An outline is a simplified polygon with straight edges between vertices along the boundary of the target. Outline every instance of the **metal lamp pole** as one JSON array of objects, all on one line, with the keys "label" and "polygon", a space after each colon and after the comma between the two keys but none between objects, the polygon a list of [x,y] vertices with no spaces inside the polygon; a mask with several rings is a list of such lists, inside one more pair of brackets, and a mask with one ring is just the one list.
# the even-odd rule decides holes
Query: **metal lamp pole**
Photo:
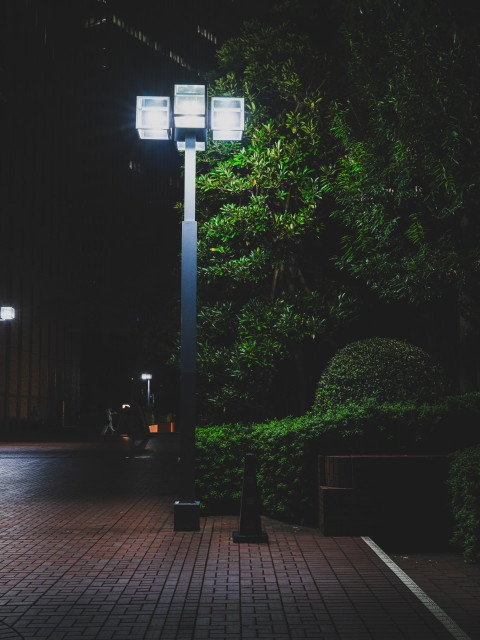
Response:
[{"label": "metal lamp pole", "polygon": [[195,217],[196,136],[188,133],[185,138],[184,201],[184,219],[182,223],[181,292],[181,332],[180,375],[180,415],[181,437],[181,487],[180,500],[174,504],[174,530],[199,530],[199,504],[195,499],[195,443],[196,389],[196,317],[197,295],[197,224]]},{"label": "metal lamp pole", "polygon": [[[199,530],[199,502],[195,500],[196,351],[197,258],[197,223],[195,219],[195,197],[196,151],[206,149],[207,115],[204,85],[175,85],[175,93],[173,113],[174,127],[172,136],[170,97],[137,96],[136,126],[141,139],[160,140],[176,140],[179,150],[185,150],[184,212],[182,224],[181,305],[180,416],[181,458],[181,484],[179,498],[174,505],[174,531]],[[213,97],[211,101],[210,128],[213,140],[241,140],[244,127],[244,98]]]}]

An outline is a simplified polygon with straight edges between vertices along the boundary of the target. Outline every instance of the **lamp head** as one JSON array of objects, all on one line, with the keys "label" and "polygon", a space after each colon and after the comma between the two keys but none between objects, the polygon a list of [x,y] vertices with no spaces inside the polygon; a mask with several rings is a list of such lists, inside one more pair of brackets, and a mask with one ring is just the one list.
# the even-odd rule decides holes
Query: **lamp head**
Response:
[{"label": "lamp head", "polygon": [[244,99],[231,97],[212,97],[211,102],[210,125],[213,140],[241,140],[244,128]]},{"label": "lamp head", "polygon": [[199,151],[205,150],[206,142],[206,93],[204,85],[193,85],[179,84],[174,86],[174,104],[173,111],[174,115],[175,137],[177,144],[178,150],[185,150],[185,138],[187,134],[194,134],[196,142],[195,149]]},{"label": "lamp head", "polygon": [[205,85],[186,85],[183,84],[174,86],[174,123],[176,128],[183,129],[202,129],[206,128],[206,112],[205,89]]},{"label": "lamp head", "polygon": [[136,121],[136,126],[140,138],[144,139],[163,140],[167,140],[171,138],[171,134],[170,97],[137,96]]}]

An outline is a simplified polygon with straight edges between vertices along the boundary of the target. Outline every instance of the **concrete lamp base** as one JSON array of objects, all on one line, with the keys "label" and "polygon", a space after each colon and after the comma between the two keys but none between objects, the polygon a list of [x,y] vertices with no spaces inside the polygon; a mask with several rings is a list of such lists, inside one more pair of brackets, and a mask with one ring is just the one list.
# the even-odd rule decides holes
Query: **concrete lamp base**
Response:
[{"label": "concrete lamp base", "polygon": [[268,542],[268,536],[265,532],[255,533],[249,533],[243,534],[238,531],[232,533],[233,542],[240,543],[264,543]]},{"label": "concrete lamp base", "polygon": [[200,501],[188,502],[175,501],[174,506],[174,531],[200,531]]}]

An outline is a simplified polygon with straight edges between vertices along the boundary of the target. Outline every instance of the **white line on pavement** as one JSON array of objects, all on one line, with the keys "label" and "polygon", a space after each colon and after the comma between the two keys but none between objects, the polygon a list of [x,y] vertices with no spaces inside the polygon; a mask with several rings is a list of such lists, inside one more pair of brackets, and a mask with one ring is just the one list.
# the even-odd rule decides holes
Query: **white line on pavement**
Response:
[{"label": "white line on pavement", "polygon": [[368,537],[361,537],[365,542],[407,587],[424,605],[439,621],[451,634],[457,640],[472,640],[411,578],[372,540]]}]

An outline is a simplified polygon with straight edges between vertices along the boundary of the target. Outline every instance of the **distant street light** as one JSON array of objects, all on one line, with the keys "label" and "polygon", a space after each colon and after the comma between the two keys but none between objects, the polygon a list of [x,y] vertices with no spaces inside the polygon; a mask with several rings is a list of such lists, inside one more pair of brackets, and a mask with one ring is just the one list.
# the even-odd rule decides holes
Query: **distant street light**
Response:
[{"label": "distant street light", "polygon": [[0,308],[0,321],[10,321],[15,319],[15,309],[12,307],[3,306],[1,307]]},{"label": "distant street light", "polygon": [[148,373],[142,373],[141,375],[141,379],[143,380],[147,380],[147,407],[150,407],[150,385],[151,383],[152,375]]},{"label": "distant street light", "polygon": [[[195,399],[196,377],[196,309],[197,287],[197,223],[195,219],[195,193],[196,151],[202,151],[206,149],[208,120],[205,85],[177,84],[174,88],[173,113],[173,129],[172,125],[170,97],[137,96],[136,127],[141,139],[156,140],[174,140],[179,151],[185,151],[184,206],[184,219],[182,223],[181,311],[180,413],[182,484],[180,498],[174,504],[174,529],[178,531],[199,530],[199,502],[195,500],[195,426],[196,418]],[[214,97],[211,101],[210,120],[209,125],[213,140],[241,140],[244,128],[244,98]]]}]

